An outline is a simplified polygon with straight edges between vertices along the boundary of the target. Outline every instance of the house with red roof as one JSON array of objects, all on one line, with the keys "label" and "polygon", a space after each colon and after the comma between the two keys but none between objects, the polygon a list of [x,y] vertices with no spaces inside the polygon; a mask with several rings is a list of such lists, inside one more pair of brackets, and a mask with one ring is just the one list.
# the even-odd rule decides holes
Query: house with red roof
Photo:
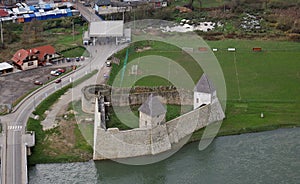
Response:
[{"label": "house with red roof", "polygon": [[40,65],[44,65],[51,60],[51,59],[56,58],[59,56],[56,52],[54,48],[50,45],[44,45],[46,46],[42,46],[30,49],[24,50],[26,49],[21,49],[17,51],[11,59],[15,65],[16,65],[22,70],[26,70],[38,67]]}]

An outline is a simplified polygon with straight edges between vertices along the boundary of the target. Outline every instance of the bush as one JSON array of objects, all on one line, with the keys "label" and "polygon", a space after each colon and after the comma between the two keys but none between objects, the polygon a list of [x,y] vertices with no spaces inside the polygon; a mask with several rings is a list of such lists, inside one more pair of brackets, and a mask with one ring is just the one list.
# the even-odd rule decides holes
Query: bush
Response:
[{"label": "bush", "polygon": [[292,34],[288,34],[288,36],[289,40],[294,41],[300,42],[300,34],[294,33],[290,33]]}]

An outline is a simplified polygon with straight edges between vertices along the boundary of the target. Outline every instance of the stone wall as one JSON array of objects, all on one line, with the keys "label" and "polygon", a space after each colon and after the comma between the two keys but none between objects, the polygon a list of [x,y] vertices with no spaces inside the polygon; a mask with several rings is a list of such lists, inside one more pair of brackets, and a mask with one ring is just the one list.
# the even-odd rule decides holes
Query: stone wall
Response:
[{"label": "stone wall", "polygon": [[105,96],[105,101],[109,101],[114,106],[122,106],[135,105],[139,105],[146,101],[150,94],[158,95],[162,97],[162,103],[166,104],[189,105],[193,105],[193,91],[182,89],[177,89],[173,86],[165,87],[164,86],[158,87],[146,87],[124,88],[115,88],[111,89],[111,87],[109,86],[102,87],[105,85],[94,85],[90,86],[82,88],[82,111],[89,113],[94,113],[94,109],[95,99],[98,95],[98,92]]},{"label": "stone wall", "polygon": [[218,100],[213,103],[196,109],[177,118],[151,129],[145,129],[139,128],[120,132],[118,128],[109,128],[107,131],[99,126],[95,120],[95,126],[94,153],[93,158],[94,160],[111,159],[134,157],[149,155],[153,155],[167,151],[171,149],[171,147],[187,136],[192,134],[195,131],[208,125],[209,124],[224,118],[224,113]]}]

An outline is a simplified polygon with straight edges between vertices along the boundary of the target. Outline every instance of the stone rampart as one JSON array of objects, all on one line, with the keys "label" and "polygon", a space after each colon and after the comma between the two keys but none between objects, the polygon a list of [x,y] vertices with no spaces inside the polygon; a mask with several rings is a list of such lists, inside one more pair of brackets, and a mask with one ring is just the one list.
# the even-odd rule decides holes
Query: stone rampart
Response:
[{"label": "stone rampart", "polygon": [[124,158],[158,154],[170,150],[172,146],[187,136],[192,134],[195,131],[208,125],[209,124],[224,118],[224,113],[218,100],[215,102],[196,109],[177,118],[151,129],[144,129],[138,128],[125,131],[120,131],[116,128],[111,128],[106,130],[102,128],[95,121],[95,139],[93,160],[95,160]]}]

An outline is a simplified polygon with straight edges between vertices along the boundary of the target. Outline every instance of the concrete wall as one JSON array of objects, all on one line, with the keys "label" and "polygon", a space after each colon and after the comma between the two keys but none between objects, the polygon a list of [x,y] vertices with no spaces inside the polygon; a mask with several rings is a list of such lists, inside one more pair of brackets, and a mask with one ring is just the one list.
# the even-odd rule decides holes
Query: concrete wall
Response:
[{"label": "concrete wall", "polygon": [[95,122],[95,126],[94,153],[93,158],[94,160],[111,159],[134,157],[148,155],[152,155],[164,152],[171,149],[173,144],[177,143],[181,140],[195,131],[208,125],[209,124],[224,118],[224,113],[218,100],[213,103],[194,110],[168,122],[162,125],[157,126],[152,129],[146,129],[140,128],[124,131],[120,131],[116,128],[108,129],[107,131],[99,126],[99,123]]}]

